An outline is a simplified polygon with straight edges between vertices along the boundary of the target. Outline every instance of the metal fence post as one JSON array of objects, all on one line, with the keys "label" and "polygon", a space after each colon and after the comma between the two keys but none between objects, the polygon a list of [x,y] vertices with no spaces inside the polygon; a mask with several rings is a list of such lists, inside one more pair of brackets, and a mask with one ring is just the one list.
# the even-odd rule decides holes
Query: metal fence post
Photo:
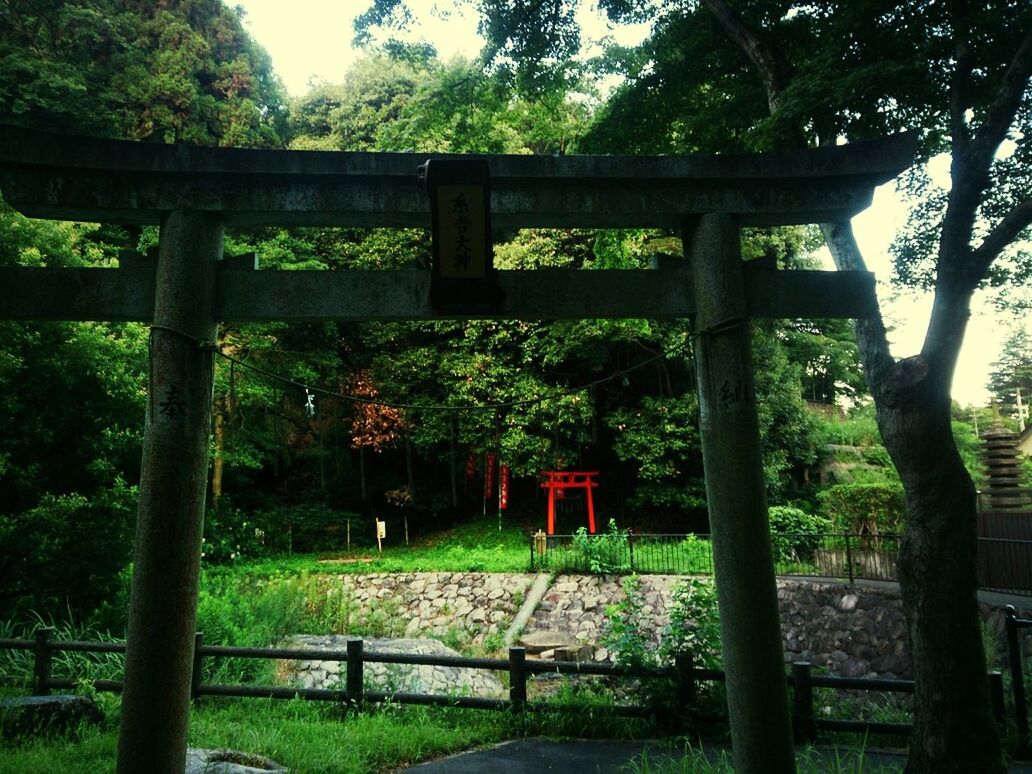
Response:
[{"label": "metal fence post", "polygon": [[845,535],[846,557],[847,568],[849,583],[853,584],[855,580],[854,577],[854,570],[850,540],[850,533],[846,532]]},{"label": "metal fence post", "polygon": [[196,632],[194,642],[193,661],[191,677],[191,699],[195,701],[200,697],[200,688],[202,677],[202,661],[203,659],[202,650],[204,643],[204,636],[202,632]]},{"label": "metal fence post", "polygon": [[364,678],[363,649],[363,640],[359,638],[347,639],[346,651],[347,651],[346,693],[349,704],[357,710],[361,710],[364,698],[363,693]]},{"label": "metal fence post", "polygon": [[510,704],[514,712],[522,712],[525,708],[527,696],[526,648],[518,646],[509,647]]},{"label": "metal fence post", "polygon": [[793,731],[794,741],[798,744],[805,744],[812,743],[816,738],[816,731],[814,719],[813,696],[813,688],[811,678],[811,665],[807,662],[792,662],[792,675],[794,684],[793,697]]},{"label": "metal fence post", "polygon": [[630,528],[627,532],[627,541],[629,556],[629,570],[633,573],[635,569],[633,544],[634,532]]},{"label": "metal fence post", "polygon": [[51,645],[54,635],[54,629],[49,627],[36,630],[34,637],[35,642],[34,651],[34,674],[33,691],[34,695],[45,696],[50,694],[50,680],[52,672],[52,650]]},{"label": "metal fence post", "polygon": [[1013,605],[1007,605],[1005,609],[1006,635],[1010,668],[1012,679],[1012,686],[1019,747],[1023,751],[1027,749],[1029,741],[1027,707],[1023,679],[1021,649],[1018,637],[1018,626],[1016,618],[1016,611]]}]

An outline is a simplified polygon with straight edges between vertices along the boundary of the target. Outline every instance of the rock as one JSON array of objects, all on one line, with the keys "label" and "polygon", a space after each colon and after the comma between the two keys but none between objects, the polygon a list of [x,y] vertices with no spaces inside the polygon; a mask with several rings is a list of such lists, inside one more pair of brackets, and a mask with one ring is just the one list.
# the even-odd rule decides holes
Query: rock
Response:
[{"label": "rock", "polygon": [[256,774],[260,772],[276,772],[286,774],[288,769],[269,759],[259,755],[224,749],[208,749],[192,748],[187,750],[186,764],[184,774]]},{"label": "rock", "polygon": [[838,609],[844,612],[849,612],[855,609],[859,600],[859,596],[855,594],[845,594],[840,600],[837,605]]},{"label": "rock", "polygon": [[574,637],[562,632],[546,630],[539,630],[524,635],[518,643],[527,649],[528,654],[537,654],[543,651],[572,646],[578,648],[580,644]]},{"label": "rock", "polygon": [[483,608],[476,608],[469,614],[468,619],[470,622],[477,623],[482,623],[486,620],[487,614]]},{"label": "rock", "polygon": [[553,652],[553,658],[557,661],[582,661],[591,659],[593,648],[590,646],[569,646],[567,647],[556,648]]},{"label": "rock", "polygon": [[406,627],[404,633],[405,638],[414,637],[420,629],[420,618],[418,616],[411,618]]},{"label": "rock", "polygon": [[83,724],[99,725],[104,719],[103,713],[92,698],[81,696],[58,695],[54,696],[40,696],[16,697],[0,700],[0,730],[2,737],[10,739],[66,733],[77,729]]}]

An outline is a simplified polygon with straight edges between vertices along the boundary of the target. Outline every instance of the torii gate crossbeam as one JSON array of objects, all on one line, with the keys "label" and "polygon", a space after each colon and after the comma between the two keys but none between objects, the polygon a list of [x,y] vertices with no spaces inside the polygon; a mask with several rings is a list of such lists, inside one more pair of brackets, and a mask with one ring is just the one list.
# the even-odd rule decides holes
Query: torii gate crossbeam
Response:
[{"label": "torii gate crossbeam", "polygon": [[[415,170],[430,155],[275,151],[168,146],[62,136],[0,126],[0,190],[8,203],[30,217],[161,225],[157,265],[128,261],[122,269],[0,269],[0,319],[150,320],[151,365],[118,762],[118,772],[181,772],[184,766],[211,410],[212,354],[198,343],[213,340],[218,320],[434,319],[426,273],[266,272],[221,260],[224,227],[258,225],[428,227],[430,207]],[[687,269],[664,266],[641,272],[515,272],[499,277],[507,299],[493,315],[529,319],[568,317],[694,317],[703,453],[722,631],[734,760],[739,771],[780,773],[795,770],[749,345],[748,317],[860,317],[874,312],[873,280],[867,274],[757,271],[740,262],[739,227],[843,220],[869,205],[873,187],[894,177],[913,161],[916,136],[901,136],[825,149],[772,154],[668,157],[486,156],[492,174],[492,220],[496,227],[663,227],[683,230]]]}]

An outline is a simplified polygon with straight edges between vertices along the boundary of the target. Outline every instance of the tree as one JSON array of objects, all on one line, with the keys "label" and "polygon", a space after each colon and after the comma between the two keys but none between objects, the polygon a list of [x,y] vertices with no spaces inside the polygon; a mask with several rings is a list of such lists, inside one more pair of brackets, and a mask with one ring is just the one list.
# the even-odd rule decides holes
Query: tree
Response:
[{"label": "tree", "polygon": [[[653,36],[636,52],[614,51],[616,67],[627,67],[628,81],[605,108],[580,147],[596,151],[763,149],[828,144],[916,126],[921,132],[923,158],[950,153],[951,190],[937,193],[915,174],[910,191],[928,196],[896,252],[898,277],[935,288],[935,301],[921,353],[900,360],[892,356],[880,317],[855,323],[857,346],[876,405],[878,426],[905,488],[906,516],[900,559],[901,584],[915,664],[915,730],[910,744],[910,771],[1003,771],[999,738],[991,717],[975,595],[975,497],[950,428],[950,388],[974,290],[988,277],[1026,276],[1028,265],[1016,244],[1032,222],[1031,139],[1032,9],[1027,4],[996,0],[977,3],[922,2],[899,4],[877,1],[806,4],[705,0],[686,6],[647,0],[607,0],[601,4],[614,19],[654,18]],[[821,227],[839,269],[863,269],[864,261],[848,223],[828,223]],[[566,18],[569,1],[547,0],[521,8],[544,19]],[[496,40],[517,34],[529,21],[496,34]],[[525,37],[531,47],[541,46],[535,36]]]},{"label": "tree", "polygon": [[[997,404],[1003,407],[1006,414],[1020,421],[1017,401],[1019,393],[1022,407],[1027,407],[1032,399],[1032,337],[1025,326],[1015,327],[1004,342],[1000,358],[992,364],[987,386]],[[1024,418],[1023,426],[1027,425],[1027,408]]]}]

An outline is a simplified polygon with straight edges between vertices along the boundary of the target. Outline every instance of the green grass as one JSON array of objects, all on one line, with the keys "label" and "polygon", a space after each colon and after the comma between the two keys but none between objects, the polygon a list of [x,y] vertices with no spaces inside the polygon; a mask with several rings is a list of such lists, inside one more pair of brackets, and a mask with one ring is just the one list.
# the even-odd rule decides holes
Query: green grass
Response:
[{"label": "green grass", "polygon": [[[628,770],[634,774],[734,774],[730,752],[726,750],[713,750],[705,752],[686,743],[683,749],[676,752],[673,758],[656,756],[654,761],[647,754],[633,763]],[[878,772],[885,774],[903,771],[902,766],[873,764],[866,760],[863,749],[826,748],[809,748],[796,751],[797,774],[861,774],[865,772]]]},{"label": "green grass", "polygon": [[[529,713],[519,718],[503,712],[388,705],[371,708],[360,714],[345,711],[337,705],[320,702],[245,699],[205,699],[191,711],[189,743],[190,747],[225,748],[264,755],[296,771],[311,774],[362,774],[391,770],[406,764],[494,743],[508,738],[542,735],[576,737],[597,736],[609,738],[648,735],[651,728],[639,721],[601,717],[589,701],[580,712]],[[117,752],[117,717],[120,701],[116,696],[100,696],[107,719],[103,727],[83,729],[76,737],[32,741],[0,750],[0,774],[64,774],[75,771],[113,771]]]},{"label": "green grass", "polygon": [[409,546],[386,544],[381,554],[375,547],[356,548],[313,555],[298,555],[261,560],[241,561],[232,565],[208,568],[209,573],[242,573],[255,578],[270,577],[307,572],[330,572],[337,574],[428,572],[491,572],[524,573],[529,571],[529,525],[505,523],[500,531],[496,519],[489,518],[458,525],[450,530],[413,542]]}]

